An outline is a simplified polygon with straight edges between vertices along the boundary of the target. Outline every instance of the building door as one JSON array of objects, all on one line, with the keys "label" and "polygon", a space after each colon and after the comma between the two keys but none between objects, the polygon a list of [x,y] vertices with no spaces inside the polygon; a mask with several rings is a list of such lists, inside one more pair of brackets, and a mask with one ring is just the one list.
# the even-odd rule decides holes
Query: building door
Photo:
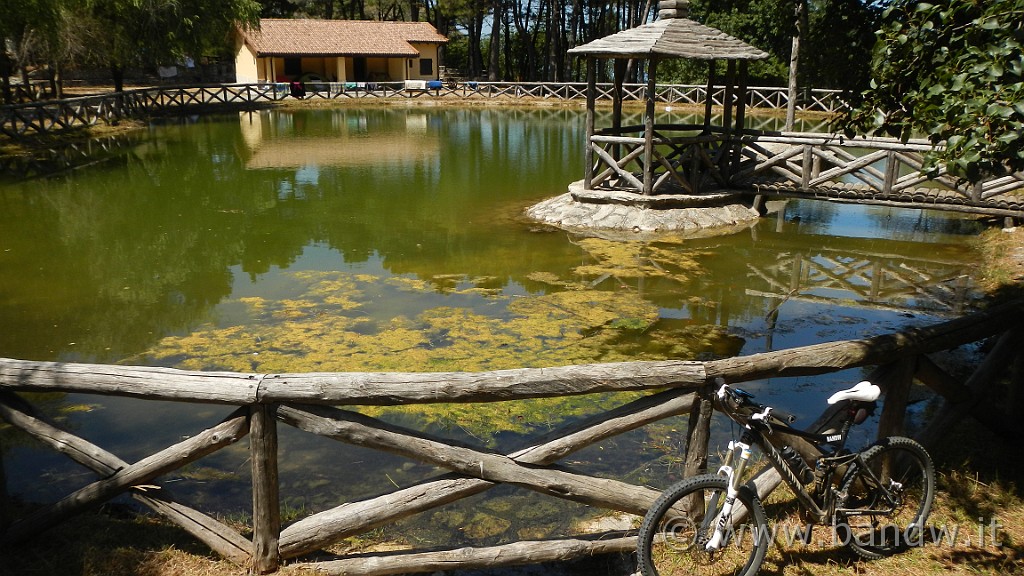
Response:
[{"label": "building door", "polygon": [[363,57],[355,57],[353,60],[353,72],[355,81],[360,81],[364,82],[367,81],[367,60]]}]

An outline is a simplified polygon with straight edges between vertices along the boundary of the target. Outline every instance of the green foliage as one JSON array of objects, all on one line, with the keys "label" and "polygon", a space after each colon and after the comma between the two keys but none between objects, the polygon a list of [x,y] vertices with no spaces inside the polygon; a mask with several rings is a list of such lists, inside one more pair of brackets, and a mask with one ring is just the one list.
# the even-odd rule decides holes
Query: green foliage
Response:
[{"label": "green foliage", "polygon": [[874,81],[842,123],[846,133],[879,134],[907,139],[918,134],[925,134],[936,146],[928,161],[929,171],[935,175],[943,163],[951,173],[975,182],[988,175],[1024,170],[1024,150],[1021,137],[1024,123],[1024,0],[941,0],[934,3],[906,0],[898,0],[884,13],[884,23],[872,60]]},{"label": "green foliage", "polygon": [[[807,4],[807,30],[801,40],[799,79],[802,86],[860,91],[868,85],[871,50],[875,42],[874,33],[879,15],[878,9],[859,0],[813,0]],[[750,63],[749,80],[752,85],[786,85],[788,81],[790,56],[795,28],[794,0],[692,0],[690,17],[706,25],[714,27],[768,52],[770,58]],[[665,82],[704,83],[707,79],[707,64],[701,61],[674,60],[659,66],[659,78]],[[723,79],[725,72],[725,62],[718,63],[717,76]]]},{"label": "green foliage", "polygon": [[3,78],[3,103],[13,103],[9,85],[9,77],[18,69],[24,73],[34,64],[51,64],[67,52],[67,40],[69,36],[65,32],[68,21],[65,16],[71,6],[77,4],[72,0],[62,2],[58,0],[9,0],[3,3],[0,19],[0,74]]},{"label": "green foliage", "polygon": [[[253,26],[257,24],[261,6],[256,0],[18,0],[11,3],[0,21],[0,45],[14,47],[15,64],[23,70],[44,64],[62,67],[77,61],[84,61],[118,70],[135,65],[148,66],[175,61],[185,56],[197,57],[207,54],[224,52],[229,45],[230,35],[235,26]],[[14,72],[6,53],[0,56],[0,74],[7,76]]]},{"label": "green foliage", "polygon": [[860,0],[815,0],[809,7],[807,31],[802,39],[799,72],[801,84],[814,88],[825,88],[859,92],[869,86],[871,75],[871,52],[875,44],[875,33],[881,20],[881,10],[872,4],[866,4]]},{"label": "green foliage", "polygon": [[255,0],[94,0],[83,15],[92,27],[95,44],[95,58],[105,63],[121,66],[134,65],[152,65],[169,62],[187,55],[196,56],[225,47],[235,25],[252,26],[258,22],[260,6]]},{"label": "green foliage", "polygon": [[465,35],[459,34],[449,34],[449,41],[445,46],[445,56],[444,60],[445,64],[449,69],[460,70],[469,70],[469,45],[468,40]]},{"label": "green foliage", "polygon": [[[792,33],[793,8],[791,0],[731,0],[727,2],[712,0],[692,0],[690,11],[690,18],[705,25],[719,29],[726,33],[768,52],[770,56],[765,61],[752,61],[748,71],[750,82],[755,85],[784,85],[788,76],[788,63]],[[670,60],[659,65],[659,80],[666,82],[691,83],[703,83],[707,81],[708,67],[706,62],[690,60]],[[718,78],[724,78],[726,63],[718,62],[716,73]]]}]

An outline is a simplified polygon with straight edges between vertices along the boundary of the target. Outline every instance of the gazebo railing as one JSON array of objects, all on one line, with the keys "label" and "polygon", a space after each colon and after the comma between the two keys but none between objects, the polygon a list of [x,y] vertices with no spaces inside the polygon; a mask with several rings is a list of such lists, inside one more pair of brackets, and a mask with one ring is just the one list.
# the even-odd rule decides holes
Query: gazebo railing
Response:
[{"label": "gazebo railing", "polygon": [[[662,193],[696,195],[714,188],[726,187],[728,183],[723,163],[731,143],[720,128],[697,125],[667,124],[655,125],[650,167],[646,165],[644,157],[646,143],[643,126],[633,126],[597,131],[589,142],[594,159],[588,189],[611,188],[650,195]],[[645,192],[643,173],[651,172],[651,189]]]}]

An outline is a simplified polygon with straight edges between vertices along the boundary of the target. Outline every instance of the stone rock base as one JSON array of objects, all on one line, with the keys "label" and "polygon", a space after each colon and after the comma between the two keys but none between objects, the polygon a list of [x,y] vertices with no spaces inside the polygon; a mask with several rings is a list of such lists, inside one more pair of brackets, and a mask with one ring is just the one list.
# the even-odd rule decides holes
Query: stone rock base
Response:
[{"label": "stone rock base", "polygon": [[535,204],[526,210],[526,215],[533,220],[570,230],[600,232],[611,231],[642,233],[673,232],[686,234],[703,232],[726,233],[736,228],[745,228],[759,218],[758,213],[750,207],[739,202],[739,196],[719,193],[708,197],[693,196],[685,197],[645,197],[635,194],[616,192],[602,194],[583,190],[581,181],[571,184],[567,193]]}]

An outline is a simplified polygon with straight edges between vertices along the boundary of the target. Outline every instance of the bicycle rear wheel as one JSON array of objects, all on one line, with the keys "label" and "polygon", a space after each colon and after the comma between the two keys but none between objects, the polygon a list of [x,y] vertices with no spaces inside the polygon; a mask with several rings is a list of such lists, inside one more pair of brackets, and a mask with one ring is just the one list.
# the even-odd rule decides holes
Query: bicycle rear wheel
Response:
[{"label": "bicycle rear wheel", "polygon": [[661,495],[645,516],[638,536],[638,557],[641,573],[645,576],[754,576],[760,567],[769,544],[765,512],[755,493],[747,487],[741,488],[733,512],[733,518],[726,528],[726,540],[717,551],[708,552],[704,546],[712,538],[720,510],[726,499],[727,483],[725,478],[714,475],[702,475],[686,479],[672,486]]},{"label": "bicycle rear wheel", "polygon": [[878,559],[923,543],[924,527],[933,502],[935,487],[934,468],[930,457],[922,446],[909,438],[888,436],[862,452],[863,466],[853,466],[842,483],[841,492],[846,494],[846,499],[837,515],[837,536],[859,556],[869,559]]}]

